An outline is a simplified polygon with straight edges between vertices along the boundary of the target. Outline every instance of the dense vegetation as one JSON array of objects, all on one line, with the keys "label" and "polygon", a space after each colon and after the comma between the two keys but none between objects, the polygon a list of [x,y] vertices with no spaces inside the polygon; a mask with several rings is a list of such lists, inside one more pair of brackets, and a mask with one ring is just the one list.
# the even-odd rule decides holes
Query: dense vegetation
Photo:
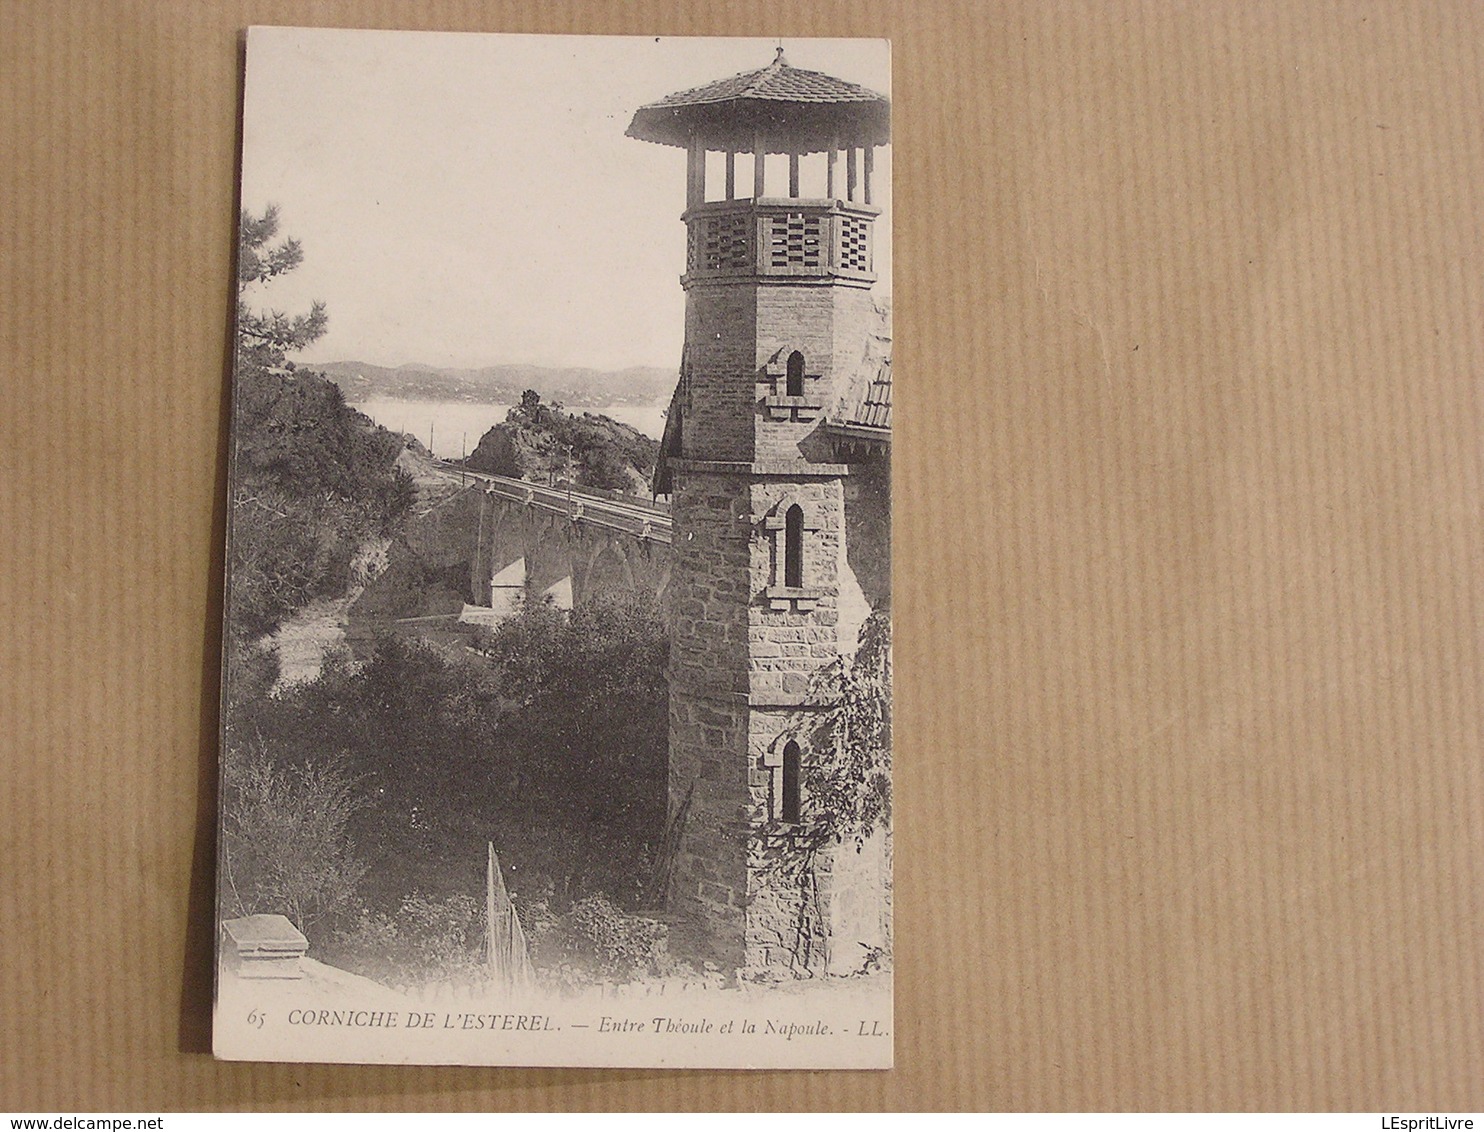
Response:
[{"label": "dense vegetation", "polygon": [[410,479],[394,466],[403,442],[346,406],[338,387],[323,377],[302,370],[288,373],[246,368],[239,371],[235,414],[236,464],[232,499],[231,568],[231,623],[234,630],[253,637],[270,631],[314,597],[343,594],[350,583],[352,559],[368,538],[393,536],[415,498]]},{"label": "dense vegetation", "polygon": [[[536,607],[490,631],[481,642],[483,655],[450,653],[410,638],[386,634],[364,667],[333,662],[316,681],[275,697],[256,699],[237,708],[237,732],[249,737],[238,761],[245,770],[227,776],[227,851],[237,886],[232,899],[307,912],[300,922],[322,955],[387,978],[398,954],[446,955],[445,972],[474,961],[479,923],[469,908],[482,891],[485,841],[497,844],[512,895],[540,946],[569,966],[581,952],[571,932],[606,907],[619,917],[606,931],[639,931],[621,913],[653,902],[645,887],[664,820],[666,760],[665,630],[652,603],[608,601],[581,606],[568,617],[547,607]],[[301,815],[288,825],[259,800],[276,788],[280,807]]]},{"label": "dense vegetation", "polygon": [[[595,602],[567,615],[541,605],[479,636],[476,649],[441,647],[387,630],[363,665],[342,651],[308,684],[275,689],[278,660],[263,638],[314,597],[345,595],[358,555],[377,540],[411,548],[449,533],[421,529],[411,514],[416,485],[397,465],[405,443],[349,408],[335,383],[293,365],[288,355],[324,333],[328,314],[318,302],[301,316],[254,309],[239,301],[223,776],[221,887],[224,915],[283,912],[308,934],[317,955],[392,982],[478,978],[485,842],[495,842],[539,967],[558,983],[659,971],[666,963],[663,925],[632,913],[657,897],[645,889],[664,824],[666,758],[665,630],[651,598]],[[575,464],[585,484],[627,488],[653,461],[653,441],[606,418],[574,418],[530,393],[510,415],[508,437],[519,452]],[[272,208],[260,218],[242,214],[241,294],[300,265],[299,244],[277,236],[278,216]]]},{"label": "dense vegetation", "polygon": [[271,207],[261,218],[242,213],[239,263],[238,344],[234,390],[234,464],[231,506],[229,622],[237,645],[269,631],[315,597],[345,592],[353,558],[368,537],[389,537],[405,519],[415,497],[411,480],[395,466],[404,442],[346,405],[338,386],[321,375],[295,368],[286,355],[322,336],[328,323],[325,307],[317,302],[306,315],[291,316],[276,310],[254,311],[245,299],[251,289],[299,266],[303,255],[297,240],[276,240],[279,214]]},{"label": "dense vegetation", "polygon": [[659,443],[632,427],[599,414],[570,415],[558,404],[544,404],[534,390],[526,390],[520,403],[508,411],[506,421],[488,430],[466,462],[471,469],[547,483],[574,474],[576,486],[624,491],[642,491],[654,469]]},{"label": "dense vegetation", "polygon": [[[795,970],[813,971],[824,956],[826,930],[820,901],[819,866],[822,857],[848,845],[858,853],[874,834],[890,831],[892,808],[891,781],[891,623],[889,613],[877,612],[863,624],[858,648],[853,657],[840,657],[814,677],[819,694],[834,701],[800,734],[811,754],[804,767],[803,795],[808,799],[791,845],[785,851],[767,850],[762,865],[782,891],[796,893],[795,933],[791,943]],[[884,948],[867,948],[862,970],[871,972],[889,960],[890,939]]]}]

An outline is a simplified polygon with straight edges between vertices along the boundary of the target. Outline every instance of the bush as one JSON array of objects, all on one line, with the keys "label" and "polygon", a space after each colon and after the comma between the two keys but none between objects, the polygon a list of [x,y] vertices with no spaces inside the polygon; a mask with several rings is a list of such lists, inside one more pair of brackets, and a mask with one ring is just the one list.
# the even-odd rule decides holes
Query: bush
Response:
[{"label": "bush", "polygon": [[668,701],[665,674],[669,644],[668,634],[653,599],[599,598],[575,608],[568,616],[538,605],[495,628],[482,646],[499,668],[502,692],[513,705],[502,728],[539,774],[539,791],[549,803],[573,814],[580,822],[642,841],[658,837],[663,822],[667,771]]},{"label": "bush", "polygon": [[406,897],[395,917],[363,908],[354,924],[334,937],[333,957],[346,967],[372,979],[397,986],[424,986],[435,983],[480,983],[485,977],[483,920],[478,902],[465,894],[455,894],[438,900],[416,892]]},{"label": "bush", "polygon": [[570,987],[595,980],[610,983],[625,983],[651,977],[665,977],[688,972],[688,968],[674,960],[668,952],[668,927],[658,920],[625,913],[604,896],[595,895],[574,903],[564,916],[553,914],[545,902],[534,904],[523,916],[531,946],[533,963],[549,983]]},{"label": "bush", "polygon": [[[368,963],[377,932],[408,939],[419,921],[405,902],[410,892],[435,903],[479,888],[488,840],[499,844],[511,891],[531,898],[545,892],[565,917],[573,902],[601,894],[613,908],[640,907],[664,823],[666,798],[666,633],[650,602],[582,606],[569,615],[538,606],[487,634],[488,659],[391,634],[379,638],[373,655],[360,669],[331,657],[317,679],[235,711],[227,729],[231,743],[248,736],[283,765],[318,763],[333,752],[353,771],[360,800],[348,827],[369,866],[355,897],[371,909],[360,928]],[[595,908],[593,922],[573,929],[593,946],[558,949],[563,962],[596,962],[597,946],[644,950],[640,936],[604,937]],[[229,811],[239,808],[241,792],[229,795]],[[258,687],[273,676],[265,660]],[[377,945],[396,955],[395,938]],[[524,921],[528,902],[518,900]]]},{"label": "bush", "polygon": [[271,205],[261,216],[241,212],[239,233],[237,331],[232,436],[234,446],[233,493],[230,514],[230,648],[270,631],[315,596],[342,594],[349,583],[350,563],[365,540],[393,535],[411,508],[415,495],[412,478],[395,465],[405,442],[346,405],[339,386],[320,374],[296,369],[286,356],[322,337],[328,324],[324,304],[315,301],[309,312],[292,317],[276,309],[255,311],[246,300],[247,292],[301,266],[303,255],[298,240],[278,239],[279,211]]},{"label": "bush", "polygon": [[347,834],[350,818],[360,805],[355,796],[355,782],[338,760],[276,767],[262,747],[243,758],[241,751],[229,751],[224,768],[223,880],[225,905],[236,917],[268,912],[283,914],[307,934],[348,905],[365,870]]}]

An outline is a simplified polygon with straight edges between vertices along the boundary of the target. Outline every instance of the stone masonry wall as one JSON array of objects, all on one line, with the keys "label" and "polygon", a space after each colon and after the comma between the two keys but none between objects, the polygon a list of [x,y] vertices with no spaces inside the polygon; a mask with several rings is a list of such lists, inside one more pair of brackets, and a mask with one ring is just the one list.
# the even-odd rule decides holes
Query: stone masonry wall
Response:
[{"label": "stone masonry wall", "polygon": [[871,339],[881,326],[881,315],[870,291],[840,289],[837,299],[835,316],[832,322],[833,344],[833,363],[840,382],[833,391],[837,395],[843,391],[845,385],[865,361]]},{"label": "stone masonry wall", "polygon": [[[670,777],[671,809],[692,799],[671,888],[676,910],[693,914],[709,933],[725,967],[822,971],[822,941],[809,937],[813,916],[800,917],[803,890],[791,828],[771,819],[770,763],[779,744],[797,735],[808,758],[808,729],[832,694],[821,678],[838,657],[836,592],[843,549],[843,487],[840,478],[789,479],[687,471],[678,476],[673,506],[677,533],[670,587],[672,615]],[[781,533],[768,530],[766,520],[796,503],[805,510],[804,587],[814,595],[805,607],[774,610],[764,591],[781,582]]]},{"label": "stone masonry wall", "polygon": [[[734,283],[722,286],[693,286],[687,296],[686,349],[689,394],[684,407],[684,456],[689,459],[733,461],[800,459],[800,444],[812,434],[862,361],[865,343],[878,320],[870,291],[849,287],[769,283]],[[797,414],[799,419],[782,419],[759,410],[765,396],[784,393],[787,358],[796,349],[805,356],[805,396],[821,408]]]},{"label": "stone masonry wall", "polygon": [[748,759],[748,891],[746,925],[746,965],[748,972],[805,975],[823,971],[824,941],[814,911],[815,902],[810,877],[802,870],[806,863],[795,827],[771,817],[773,768],[768,764],[779,761],[782,746],[791,739],[799,740],[805,760],[809,757],[809,729],[818,712],[804,709],[753,709],[750,721]]},{"label": "stone masonry wall", "polygon": [[757,314],[755,288],[747,285],[692,286],[686,301],[686,353],[688,398],[683,407],[683,457],[711,461],[750,461],[754,455],[754,381]]},{"label": "stone masonry wall", "polygon": [[725,970],[743,966],[744,907],[746,900],[748,649],[748,481],[735,475],[679,474],[672,503],[675,537],[669,592],[671,614],[669,791],[672,814],[690,797],[690,810],[679,845],[671,891],[674,910],[691,915],[712,939],[713,949]]},{"label": "stone masonry wall", "polygon": [[757,399],[785,391],[784,377],[788,355],[797,349],[805,359],[804,396],[821,406],[820,410],[798,414],[800,420],[778,420],[765,413],[755,413],[757,433],[754,446],[757,460],[800,459],[800,443],[817,429],[824,413],[829,410],[863,358],[864,345],[877,318],[869,290],[839,286],[764,284],[756,287],[756,356],[754,361]]},{"label": "stone masonry wall", "polygon": [[839,568],[843,552],[843,485],[839,478],[789,480],[769,477],[757,480],[751,487],[753,516],[763,535],[754,539],[751,579],[755,594],[782,583],[782,532],[768,533],[765,521],[797,503],[804,511],[803,582],[812,599],[777,611],[767,599],[751,604],[748,633],[751,713],[747,756],[749,799],[748,876],[746,958],[748,970],[809,974],[823,971],[823,945],[810,876],[805,875],[795,828],[772,817],[772,766],[780,763],[782,746],[791,739],[798,742],[806,764],[812,755],[814,724],[835,693],[827,678],[840,653],[837,637]]},{"label": "stone masonry wall", "polygon": [[[837,302],[842,298],[839,287],[771,284],[757,287],[756,394],[759,400],[769,394],[785,394],[786,359],[796,349],[804,356],[804,396],[823,407],[834,382],[833,329]],[[798,442],[816,428],[822,411],[810,411],[797,421],[776,419],[765,412],[757,414],[755,449],[759,460],[800,459]]]},{"label": "stone masonry wall", "polygon": [[825,942],[824,970],[833,975],[847,975],[861,971],[872,954],[889,953],[891,936],[890,909],[891,875],[889,834],[879,829],[859,843],[850,838],[821,852],[816,869],[820,913],[823,919]]},{"label": "stone masonry wall", "polygon": [[804,511],[803,581],[805,589],[815,592],[811,609],[794,602],[788,610],[774,611],[766,600],[752,604],[749,621],[749,690],[754,703],[804,703],[817,698],[810,690],[810,677],[839,654],[836,636],[839,567],[843,548],[843,491],[841,478],[793,480],[766,477],[751,485],[751,502],[755,533],[751,563],[751,589],[754,594],[783,583],[783,532],[764,529],[768,517],[781,518],[792,504],[798,504]]},{"label": "stone masonry wall", "polygon": [[[825,474],[804,457],[811,438],[862,360],[864,346],[877,318],[869,291],[844,285],[740,282],[691,286],[687,296],[683,461],[731,462],[727,470],[677,469],[673,507],[675,537],[668,601],[672,616],[670,786],[672,811],[690,797],[690,812],[676,861],[672,897],[676,911],[692,914],[708,932],[724,969],[818,975],[832,959],[826,934],[835,928],[870,938],[869,888],[880,881],[879,869],[867,866],[858,884],[826,853],[807,871],[797,828],[773,816],[781,745],[796,738],[807,763],[822,709],[834,699],[827,673],[851,640],[843,643],[840,597],[846,562],[846,477]],[[796,503],[805,515],[802,586],[783,594],[784,515]],[[767,398],[784,396],[787,358],[796,349],[805,359],[804,405],[767,406]],[[851,577],[851,598],[860,601],[862,588]],[[880,591],[879,578],[867,578],[867,588]],[[858,964],[858,944],[844,961]]]}]

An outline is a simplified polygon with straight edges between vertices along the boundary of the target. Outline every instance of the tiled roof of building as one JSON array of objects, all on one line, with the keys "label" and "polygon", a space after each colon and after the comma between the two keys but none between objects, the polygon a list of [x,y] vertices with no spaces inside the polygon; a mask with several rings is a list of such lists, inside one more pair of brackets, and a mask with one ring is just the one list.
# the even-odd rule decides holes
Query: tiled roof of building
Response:
[{"label": "tiled roof of building", "polygon": [[712,148],[752,149],[752,131],[762,130],[769,152],[785,152],[800,146],[809,151],[826,146],[834,136],[844,146],[885,144],[889,139],[889,101],[882,95],[860,85],[819,72],[794,68],[786,62],[781,48],[768,66],[669,95],[638,110],[627,131],[628,137],[685,147],[692,133],[699,131]]},{"label": "tiled roof of building", "polygon": [[803,102],[884,102],[883,96],[862,86],[822,73],[789,66],[780,47],[775,59],[765,67],[667,96],[650,105],[654,107],[686,106],[748,98]]},{"label": "tiled roof of building", "polygon": [[892,421],[892,396],[891,323],[889,310],[879,307],[877,324],[867,339],[861,361],[841,392],[836,407],[827,414],[826,427],[837,434],[889,444]]},{"label": "tiled roof of building", "polygon": [[874,365],[874,373],[868,372],[862,375],[864,380],[858,382],[859,393],[853,404],[848,405],[832,422],[837,425],[877,429],[890,430],[892,415],[892,393],[891,360],[888,356]]}]

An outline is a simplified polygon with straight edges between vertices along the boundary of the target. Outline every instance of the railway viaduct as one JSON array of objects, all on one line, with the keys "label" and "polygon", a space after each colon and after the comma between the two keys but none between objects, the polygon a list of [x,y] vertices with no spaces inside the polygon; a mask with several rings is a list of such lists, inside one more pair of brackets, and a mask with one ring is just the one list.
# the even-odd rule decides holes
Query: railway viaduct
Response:
[{"label": "railway viaduct", "polygon": [[478,604],[466,608],[463,620],[497,622],[516,612],[523,602],[549,602],[559,608],[568,608],[606,592],[647,592],[662,600],[669,586],[671,570],[671,523],[669,507],[663,503],[563,485],[548,487],[506,477],[466,472],[483,485],[470,586]]}]

